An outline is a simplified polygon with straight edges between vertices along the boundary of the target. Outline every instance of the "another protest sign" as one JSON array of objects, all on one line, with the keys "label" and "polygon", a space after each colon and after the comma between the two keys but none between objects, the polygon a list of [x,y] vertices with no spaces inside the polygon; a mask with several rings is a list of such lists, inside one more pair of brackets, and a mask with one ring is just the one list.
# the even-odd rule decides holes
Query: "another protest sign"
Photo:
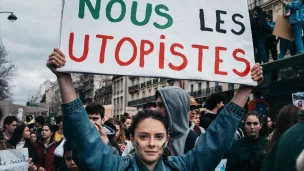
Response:
[{"label": "another protest sign", "polygon": [[24,148],[20,149],[14,149],[4,150],[0,150],[0,171],[27,171],[28,169],[28,158],[29,158],[28,154],[28,150],[27,148]]},{"label": "another protest sign", "polygon": [[227,159],[222,159],[218,166],[216,167],[215,171],[225,171],[226,167]]},{"label": "another protest sign", "polygon": [[58,71],[120,75],[130,75],[154,77],[162,77],[178,79],[205,80],[256,85],[251,79],[250,70],[254,63],[254,56],[247,2],[243,0],[230,0],[226,1],[218,0],[207,1],[195,0],[188,1],[178,0],[170,1],[159,0],[135,1],[113,0],[81,0],[77,1],[65,1],[62,12],[60,40],[60,47],[67,57],[67,64]]},{"label": "another protest sign", "polygon": [[304,110],[304,105],[303,107],[304,99],[304,92],[300,92],[292,94],[293,105],[294,104],[296,106],[302,111]]},{"label": "another protest sign", "polygon": [[273,33],[273,35],[283,38],[288,40],[293,41],[294,38],[292,28],[289,22],[288,18],[284,18],[283,16],[277,16],[277,18],[275,26]]}]

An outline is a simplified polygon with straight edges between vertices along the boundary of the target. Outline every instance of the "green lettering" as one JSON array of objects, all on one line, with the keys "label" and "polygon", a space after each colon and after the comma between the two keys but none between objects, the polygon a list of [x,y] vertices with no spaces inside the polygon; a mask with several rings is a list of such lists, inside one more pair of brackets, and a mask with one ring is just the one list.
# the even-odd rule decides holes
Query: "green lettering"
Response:
[{"label": "green lettering", "polygon": [[[106,17],[107,17],[109,21],[114,22],[119,22],[123,20],[126,14],[126,5],[123,0],[111,0],[106,7]],[[116,19],[114,19],[111,15],[111,11],[114,4],[115,2],[116,4],[116,2],[120,4],[121,6],[121,12],[120,16]]]},{"label": "green lettering", "polygon": [[158,5],[155,8],[156,15],[157,13],[158,15],[166,18],[167,19],[167,23],[165,25],[161,25],[156,22],[154,22],[154,26],[159,29],[166,29],[170,27],[171,25],[172,27],[173,22],[173,18],[168,14],[161,11],[162,9],[166,11],[169,11],[169,8],[166,6],[162,4]]},{"label": "green lettering", "polygon": [[131,13],[131,19],[132,23],[138,26],[142,26],[146,25],[149,21],[152,13],[152,4],[148,3],[146,7],[146,11],[144,20],[141,22],[138,21],[136,17],[137,13],[137,3],[135,0],[132,4]]},{"label": "green lettering", "polygon": [[90,0],[79,0],[79,11],[78,16],[81,20],[82,19],[84,18],[85,8],[86,4],[92,16],[95,20],[99,19],[101,4],[101,0],[96,0],[95,9],[94,8]]}]

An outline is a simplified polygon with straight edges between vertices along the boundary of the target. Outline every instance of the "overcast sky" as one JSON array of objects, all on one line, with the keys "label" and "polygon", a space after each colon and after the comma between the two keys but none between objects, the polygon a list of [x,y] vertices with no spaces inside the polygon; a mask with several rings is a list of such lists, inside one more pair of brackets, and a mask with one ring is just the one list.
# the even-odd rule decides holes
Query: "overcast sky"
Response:
[{"label": "overcast sky", "polygon": [[41,83],[48,79],[55,80],[54,75],[45,67],[46,60],[48,56],[57,45],[59,33],[59,29],[61,10],[61,0],[0,0],[0,11],[12,11],[18,18],[17,22],[12,23],[7,20],[8,14],[0,14],[0,38],[9,54],[8,54],[7,58],[18,65],[18,70],[13,78],[10,82],[12,86],[12,90],[14,103],[24,105],[28,99],[28,96],[36,93]]}]

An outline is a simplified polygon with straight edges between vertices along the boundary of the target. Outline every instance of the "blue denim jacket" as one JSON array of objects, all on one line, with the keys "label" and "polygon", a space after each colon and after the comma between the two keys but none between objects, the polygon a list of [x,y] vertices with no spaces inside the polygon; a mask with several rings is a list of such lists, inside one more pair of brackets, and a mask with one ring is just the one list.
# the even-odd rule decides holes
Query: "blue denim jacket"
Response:
[{"label": "blue denim jacket", "polygon": [[301,1],[302,0],[292,0],[292,2],[288,2],[286,5],[286,8],[290,10],[290,14],[289,19],[290,23],[293,24],[300,22],[303,22],[304,20],[304,6]]},{"label": "blue denim jacket", "polygon": [[[63,115],[64,134],[68,142],[72,144],[78,155],[78,159],[81,163],[77,163],[81,170],[90,171],[138,171],[138,166],[134,156],[130,155],[125,157],[117,156],[112,154],[112,149],[107,145],[103,143],[99,134],[96,128],[89,120],[80,100],[78,99],[70,103],[62,105]],[[236,130],[244,112],[242,108],[230,101],[220,113],[204,134],[201,134],[195,148],[186,154],[179,156],[171,156],[161,161],[162,170],[166,171],[173,170],[191,170],[210,171],[215,169],[215,168],[221,160],[223,156],[231,147]]]}]

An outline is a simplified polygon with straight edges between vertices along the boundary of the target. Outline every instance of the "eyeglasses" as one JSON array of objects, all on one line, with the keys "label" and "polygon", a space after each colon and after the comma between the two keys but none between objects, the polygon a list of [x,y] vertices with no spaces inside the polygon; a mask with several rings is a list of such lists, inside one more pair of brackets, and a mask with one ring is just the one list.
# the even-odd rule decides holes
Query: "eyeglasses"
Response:
[{"label": "eyeglasses", "polygon": [[95,121],[99,120],[99,117],[89,117],[89,119]]}]

